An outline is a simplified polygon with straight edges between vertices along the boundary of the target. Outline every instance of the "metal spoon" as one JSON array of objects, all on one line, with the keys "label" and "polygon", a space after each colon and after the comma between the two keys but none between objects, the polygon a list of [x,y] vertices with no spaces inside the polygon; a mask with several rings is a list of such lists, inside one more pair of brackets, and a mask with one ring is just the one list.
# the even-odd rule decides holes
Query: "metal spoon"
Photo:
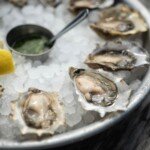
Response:
[{"label": "metal spoon", "polygon": [[88,9],[86,9],[82,11],[77,15],[73,21],[72,21],[64,28],[57,34],[51,39],[47,42],[49,43],[46,43],[46,45],[50,45],[59,38],[67,32],[74,28],[76,26],[88,17],[91,11],[97,10],[101,10],[109,7],[115,4],[117,2],[114,0],[105,0],[101,5],[99,4],[95,5],[95,7]]}]

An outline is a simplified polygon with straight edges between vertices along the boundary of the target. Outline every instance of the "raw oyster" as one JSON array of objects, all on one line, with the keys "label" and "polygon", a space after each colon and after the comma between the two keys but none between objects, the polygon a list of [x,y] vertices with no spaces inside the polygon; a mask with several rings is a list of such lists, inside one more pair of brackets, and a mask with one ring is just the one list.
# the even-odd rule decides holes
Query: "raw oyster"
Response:
[{"label": "raw oyster", "polygon": [[61,1],[63,0],[40,0],[43,5],[47,6],[48,5],[52,5],[50,6],[56,7],[63,2]]},{"label": "raw oyster", "polygon": [[18,120],[18,121],[20,124],[22,129],[21,130],[22,134],[35,134],[39,136],[43,135],[44,134],[54,134],[54,133],[58,127],[64,124],[65,120],[64,112],[62,106],[59,102],[58,99],[58,95],[55,93],[50,93],[33,88],[30,88],[27,93],[21,94],[19,100],[12,102],[12,115],[11,115],[14,120]]},{"label": "raw oyster", "polygon": [[121,78],[115,77],[111,74],[109,73],[99,72],[95,72],[83,69],[80,69],[72,67],[69,69],[69,73],[71,78],[72,79],[76,89],[76,92],[79,96],[79,101],[85,110],[90,110],[99,112],[102,118],[104,116],[106,112],[114,112],[120,110],[125,110],[128,104],[131,91],[126,83]]},{"label": "raw oyster", "polygon": [[3,89],[2,85],[0,85],[0,97],[1,97],[4,91],[4,87]]},{"label": "raw oyster", "polygon": [[94,69],[98,69],[101,68],[113,71],[122,70],[131,70],[139,66],[148,65],[149,63],[149,56],[147,52],[142,48],[134,43],[125,42],[117,41],[119,42],[116,41],[112,42],[108,42],[101,47],[98,44],[97,47],[93,53],[89,54],[85,61],[86,64],[90,67]]},{"label": "raw oyster", "polygon": [[74,12],[77,12],[82,9],[89,8],[91,9],[96,7],[98,5],[102,3],[103,2],[105,1],[103,0],[70,0],[70,10]]},{"label": "raw oyster", "polygon": [[117,36],[124,35],[133,35],[138,33],[145,32],[148,30],[148,27],[146,23],[143,18],[137,11],[130,8],[126,5],[124,4],[120,4],[116,6],[103,11],[100,15],[100,20],[96,23],[91,25],[91,26],[94,30],[99,31],[105,33],[107,33],[111,35],[119,35]]},{"label": "raw oyster", "polygon": [[9,0],[10,2],[19,7],[22,7],[27,4],[28,1],[26,0]]}]

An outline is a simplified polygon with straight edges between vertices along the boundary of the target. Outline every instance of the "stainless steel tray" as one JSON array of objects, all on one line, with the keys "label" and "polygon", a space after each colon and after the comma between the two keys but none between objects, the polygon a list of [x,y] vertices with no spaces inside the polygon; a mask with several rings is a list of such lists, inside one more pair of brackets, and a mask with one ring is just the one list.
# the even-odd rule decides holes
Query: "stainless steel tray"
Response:
[{"label": "stainless steel tray", "polygon": [[[52,148],[68,144],[82,140],[87,138],[96,134],[98,134],[105,130],[106,130],[113,125],[125,117],[127,117],[130,112],[134,110],[137,106],[139,106],[144,99],[144,98],[149,91],[150,87],[150,68],[149,68],[143,80],[142,84],[132,97],[131,101],[135,100],[133,104],[132,102],[128,108],[128,110],[118,116],[114,117],[109,120],[104,121],[103,123],[99,122],[96,122],[89,125],[88,126],[77,129],[74,130],[69,132],[57,135],[56,135],[45,140],[34,142],[23,142],[21,143],[4,141],[0,140],[0,149],[28,149],[35,148],[33,149],[48,148]],[[143,16],[147,22],[150,29],[150,15],[147,9],[137,0],[122,0],[126,3],[135,9],[137,9]],[[150,48],[149,42],[148,42],[150,39],[149,38],[150,34],[148,31],[148,34],[145,38],[144,36],[144,40],[146,40],[144,47],[150,52],[149,48]]]}]

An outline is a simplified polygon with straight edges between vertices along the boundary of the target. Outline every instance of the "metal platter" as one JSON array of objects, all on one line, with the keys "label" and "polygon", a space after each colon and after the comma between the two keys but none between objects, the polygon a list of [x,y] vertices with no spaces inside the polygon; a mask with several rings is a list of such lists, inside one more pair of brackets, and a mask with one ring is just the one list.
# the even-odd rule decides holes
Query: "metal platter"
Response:
[{"label": "metal platter", "polygon": [[[143,80],[142,84],[139,88],[133,95],[131,101],[136,99],[136,102],[135,100],[133,104],[132,102],[128,108],[128,110],[110,119],[103,122],[95,122],[87,126],[67,132],[62,134],[56,135],[47,139],[40,141],[33,141],[23,142],[21,143],[2,140],[0,140],[0,149],[33,149],[48,148],[52,148],[56,147],[73,143],[87,138],[92,136],[96,134],[100,134],[102,131],[106,130],[110,127],[115,124],[119,121],[125,117],[128,117],[129,113],[134,110],[137,106],[139,106],[144,99],[144,98],[149,91],[150,87],[150,68],[149,68]],[[132,1],[130,0],[123,0],[123,2],[127,3],[127,4],[140,12],[146,21],[150,29],[150,15],[147,9],[137,0]],[[149,43],[146,41],[149,41],[149,34],[150,36],[149,32],[144,38],[143,40],[145,41],[144,47],[149,51]]]}]

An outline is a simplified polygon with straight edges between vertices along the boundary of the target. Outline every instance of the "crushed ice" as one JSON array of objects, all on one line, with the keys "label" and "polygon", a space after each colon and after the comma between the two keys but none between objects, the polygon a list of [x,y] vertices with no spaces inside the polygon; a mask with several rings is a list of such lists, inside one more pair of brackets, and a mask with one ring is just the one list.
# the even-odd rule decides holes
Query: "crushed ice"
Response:
[{"label": "crushed ice", "polygon": [[[88,54],[94,49],[97,43],[103,43],[104,41],[91,30],[88,24],[88,21],[86,20],[57,41],[50,55],[50,58],[43,64],[39,61],[35,61],[27,60],[23,57],[14,55],[16,66],[16,71],[13,75],[9,75],[0,77],[0,82],[5,88],[4,95],[0,101],[0,114],[4,115],[8,115],[10,112],[10,101],[17,99],[19,95],[18,93],[27,91],[29,87],[33,87],[48,91],[55,91],[60,93],[61,99],[63,103],[65,108],[66,118],[66,123],[70,128],[80,124],[84,126],[89,123],[94,121],[96,118],[94,113],[90,113],[83,110],[77,101],[77,95],[75,94],[73,86],[68,74],[68,69],[70,66],[83,67],[85,68],[83,61]],[[52,30],[54,34],[55,34],[67,24],[73,18],[72,14],[67,11],[67,5],[63,4],[55,9],[49,6],[45,7],[35,1],[31,0],[23,9],[16,8],[10,4],[7,4],[7,10],[0,10],[0,12],[3,12],[3,17],[0,16],[0,39],[4,39],[8,31],[13,27],[21,24],[28,23],[40,25]],[[136,80],[135,82],[132,82],[132,87],[137,88],[141,82]],[[64,128],[58,130],[58,132],[64,131]]]}]

